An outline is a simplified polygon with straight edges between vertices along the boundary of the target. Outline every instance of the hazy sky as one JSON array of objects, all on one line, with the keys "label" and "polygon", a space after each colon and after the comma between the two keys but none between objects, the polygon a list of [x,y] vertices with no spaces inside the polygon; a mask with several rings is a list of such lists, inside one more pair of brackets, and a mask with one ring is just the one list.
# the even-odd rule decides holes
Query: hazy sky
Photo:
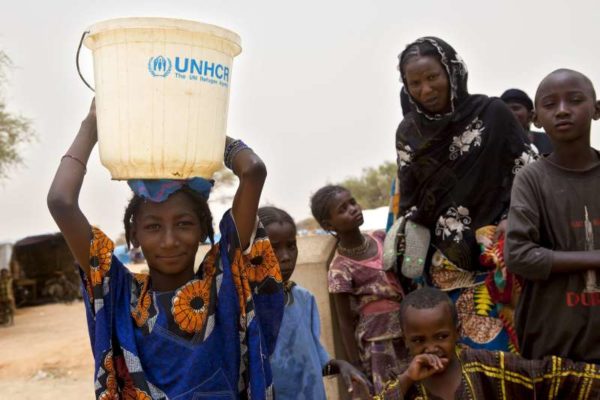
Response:
[{"label": "hazy sky", "polygon": [[[433,35],[446,39],[465,60],[470,70],[469,91],[497,96],[508,87],[520,87],[532,96],[539,81],[549,72],[563,66],[583,71],[600,88],[600,41],[597,29],[600,13],[597,1],[510,0],[496,1],[319,0],[289,1],[240,0],[196,1],[28,0],[12,1],[0,0],[0,46],[16,64],[4,93],[10,108],[32,119],[39,139],[23,148],[24,165],[12,171],[9,180],[0,183],[0,240],[16,240],[25,236],[57,231],[45,205],[46,193],[61,156],[65,153],[88,109],[92,94],[78,78],[74,60],[80,34],[90,25],[104,19],[132,16],[158,16],[190,19],[220,25],[240,34],[244,51],[234,60],[228,127],[229,135],[242,138],[265,160],[269,173],[262,201],[287,209],[297,220],[309,216],[308,196],[322,185],[359,174],[362,168],[395,159],[394,142],[395,129],[400,119],[397,55],[405,45],[420,36]],[[113,236],[122,231],[121,222],[129,191],[125,183],[112,181],[95,154],[91,159],[81,197],[82,208],[92,223],[99,225]],[[84,49],[82,56],[85,74],[92,79],[91,53]]]}]

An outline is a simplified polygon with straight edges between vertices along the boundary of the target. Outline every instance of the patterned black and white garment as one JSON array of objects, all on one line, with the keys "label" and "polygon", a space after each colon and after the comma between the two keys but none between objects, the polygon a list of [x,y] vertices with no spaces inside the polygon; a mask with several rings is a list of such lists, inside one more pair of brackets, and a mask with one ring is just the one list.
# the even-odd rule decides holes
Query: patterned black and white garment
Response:
[{"label": "patterned black and white garment", "polygon": [[485,284],[490,268],[480,265],[482,239],[507,215],[513,178],[519,169],[535,159],[535,153],[525,141],[521,126],[501,100],[483,95],[470,95],[467,90],[467,67],[453,48],[442,40],[432,37],[423,37],[406,48],[416,45],[433,47],[449,78],[451,111],[446,114],[430,114],[417,103],[407,90],[406,76],[402,76],[405,93],[408,97],[411,110],[399,125],[396,135],[400,197],[399,214],[430,229],[432,240],[422,281],[446,291],[456,302],[462,324],[463,342],[473,347],[502,350],[513,349],[510,315],[502,315],[502,305],[496,304]]}]

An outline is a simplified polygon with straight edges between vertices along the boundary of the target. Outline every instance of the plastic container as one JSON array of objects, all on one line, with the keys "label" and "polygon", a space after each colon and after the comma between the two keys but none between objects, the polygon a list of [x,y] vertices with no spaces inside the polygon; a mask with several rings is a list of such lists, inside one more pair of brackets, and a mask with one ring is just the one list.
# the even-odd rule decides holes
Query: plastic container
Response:
[{"label": "plastic container", "polygon": [[104,21],[91,26],[83,42],[93,52],[99,149],[101,162],[110,172],[113,179],[148,178],[186,178],[198,176],[209,178],[222,167],[233,58],[241,52],[240,37],[235,33],[216,26],[185,20],[157,18],[125,18]]}]

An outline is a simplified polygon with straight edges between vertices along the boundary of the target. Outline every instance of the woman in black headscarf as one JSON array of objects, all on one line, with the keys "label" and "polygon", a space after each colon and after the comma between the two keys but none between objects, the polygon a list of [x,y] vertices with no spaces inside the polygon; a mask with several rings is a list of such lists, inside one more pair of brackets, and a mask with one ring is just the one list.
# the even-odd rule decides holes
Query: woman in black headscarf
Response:
[{"label": "woman in black headscarf", "polygon": [[467,66],[449,44],[435,37],[423,37],[408,45],[399,57],[399,69],[411,110],[400,124],[396,136],[400,198],[400,215],[407,219],[407,239],[409,227],[416,228],[407,244],[402,271],[406,272],[407,255],[414,253],[412,247],[430,238],[429,246],[421,243],[424,258],[418,257],[423,267],[410,277],[422,283],[435,286],[446,291],[456,303],[460,318],[463,341],[470,346],[489,349],[516,350],[516,340],[512,331],[511,303],[519,286],[511,276],[506,276],[502,258],[502,235],[509,206],[511,185],[515,174],[524,165],[532,161],[534,154],[524,140],[521,127],[501,99],[467,93]]}]

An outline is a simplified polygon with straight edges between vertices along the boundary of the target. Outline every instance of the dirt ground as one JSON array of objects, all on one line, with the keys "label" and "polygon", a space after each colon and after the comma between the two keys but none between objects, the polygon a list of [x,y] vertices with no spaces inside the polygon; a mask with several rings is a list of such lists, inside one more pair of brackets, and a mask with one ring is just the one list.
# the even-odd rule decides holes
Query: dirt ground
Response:
[{"label": "dirt ground", "polygon": [[0,327],[0,399],[31,399],[42,400],[67,399],[80,400],[93,399],[93,361],[86,323],[84,306],[82,302],[78,301],[71,304],[54,304],[18,309],[15,318],[15,325],[8,327]]}]

